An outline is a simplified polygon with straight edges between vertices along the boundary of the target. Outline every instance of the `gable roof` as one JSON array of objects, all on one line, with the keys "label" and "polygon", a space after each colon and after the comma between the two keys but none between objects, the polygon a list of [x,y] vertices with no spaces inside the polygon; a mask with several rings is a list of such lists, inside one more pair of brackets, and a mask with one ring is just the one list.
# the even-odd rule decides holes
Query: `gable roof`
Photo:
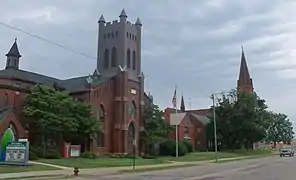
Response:
[{"label": "gable roof", "polygon": [[201,123],[205,125],[209,123],[210,121],[208,117],[204,115],[200,115],[192,113],[191,115],[201,122]]},{"label": "gable roof", "polygon": [[179,125],[182,121],[186,115],[188,113],[173,113],[171,114],[170,115],[170,125]]}]

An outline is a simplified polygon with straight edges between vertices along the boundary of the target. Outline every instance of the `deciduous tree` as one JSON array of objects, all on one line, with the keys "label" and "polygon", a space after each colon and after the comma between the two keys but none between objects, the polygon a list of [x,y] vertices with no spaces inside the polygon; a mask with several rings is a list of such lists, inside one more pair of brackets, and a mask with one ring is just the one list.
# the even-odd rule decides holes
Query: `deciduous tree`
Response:
[{"label": "deciduous tree", "polygon": [[280,113],[276,113],[270,112],[272,117],[272,120],[268,129],[267,130],[267,135],[266,140],[268,143],[273,142],[275,146],[277,142],[285,141],[286,142],[290,142],[292,139],[294,134],[292,124],[288,118],[287,115]]},{"label": "deciduous tree", "polygon": [[99,127],[98,121],[93,117],[91,113],[91,109],[90,105],[79,101],[70,96],[66,93],[57,91],[52,88],[40,85],[37,85],[26,98],[25,105],[23,109],[23,113],[27,120],[27,124],[29,125],[29,129],[30,135],[34,143],[40,144],[46,149],[48,145],[52,145],[59,144],[63,140],[71,141],[75,140],[77,144],[78,143],[82,143],[91,135],[98,131]]},{"label": "deciduous tree", "polygon": [[145,146],[145,151],[151,154],[153,153],[153,150],[154,144],[162,142],[166,140],[167,140],[168,136],[172,131],[174,128],[164,121],[163,112],[161,111],[157,105],[152,104],[148,105],[144,112],[143,118],[145,125],[144,124],[144,129],[145,130],[140,133],[140,139],[144,142]]}]

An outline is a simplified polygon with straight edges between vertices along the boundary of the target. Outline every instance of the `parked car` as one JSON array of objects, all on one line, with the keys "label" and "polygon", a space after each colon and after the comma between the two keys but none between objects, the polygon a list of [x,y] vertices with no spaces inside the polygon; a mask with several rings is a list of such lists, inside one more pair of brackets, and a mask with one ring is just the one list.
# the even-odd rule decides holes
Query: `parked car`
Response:
[{"label": "parked car", "polygon": [[290,145],[287,145],[283,146],[280,150],[280,157],[284,156],[288,156],[286,155],[290,156],[294,156],[294,150],[292,146]]}]

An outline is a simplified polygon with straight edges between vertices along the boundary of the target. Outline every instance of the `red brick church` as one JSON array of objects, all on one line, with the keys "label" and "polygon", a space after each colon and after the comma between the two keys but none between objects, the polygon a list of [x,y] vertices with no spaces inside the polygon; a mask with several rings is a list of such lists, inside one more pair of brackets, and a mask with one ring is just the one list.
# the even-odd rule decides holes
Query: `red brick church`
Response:
[{"label": "red brick church", "polygon": [[[207,140],[206,133],[206,126],[210,121],[208,117],[210,114],[210,109],[186,110],[183,96],[182,95],[180,109],[177,110],[178,113],[176,113],[176,110],[172,108],[166,108],[164,112],[165,120],[172,125],[178,125],[178,140],[190,140],[192,143],[195,150],[203,151],[207,149],[212,146]],[[237,91],[240,92],[250,92],[250,93],[254,91],[252,79],[251,79],[246,60],[244,51],[242,48],[241,60],[240,64],[239,77],[237,83]],[[170,137],[172,139],[176,139],[176,132],[173,132]]]},{"label": "red brick church", "polygon": [[139,132],[143,129],[142,114],[145,106],[152,98],[144,93],[144,75],[141,69],[141,43],[142,23],[138,17],[134,23],[129,21],[126,13],[123,9],[118,19],[108,23],[102,14],[99,20],[98,27],[97,66],[92,74],[80,77],[76,77],[68,79],[60,79],[24,70],[20,66],[23,60],[16,40],[15,41],[6,55],[6,65],[4,69],[0,71],[0,94],[1,98],[0,123],[0,136],[11,124],[17,138],[27,138],[29,133],[26,130],[26,126],[22,121],[22,117],[21,113],[24,101],[33,86],[37,84],[42,84],[68,93],[72,96],[80,100],[90,103],[93,111],[97,118],[102,124],[102,132],[97,135],[97,138],[90,140],[88,148],[92,151],[103,153],[129,153],[133,151],[133,139],[136,138],[137,151],[141,146],[141,142],[139,142]]}]

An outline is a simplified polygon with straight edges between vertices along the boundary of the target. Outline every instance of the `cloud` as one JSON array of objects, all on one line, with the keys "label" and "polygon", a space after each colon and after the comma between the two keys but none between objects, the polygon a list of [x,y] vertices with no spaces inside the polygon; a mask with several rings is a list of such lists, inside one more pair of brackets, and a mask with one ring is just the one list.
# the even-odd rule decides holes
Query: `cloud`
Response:
[{"label": "cloud", "polygon": [[[142,51],[143,70],[147,80],[145,85],[146,91],[151,91],[157,104],[161,107],[170,106],[174,85],[178,84],[178,94],[183,93],[187,103],[192,97],[192,108],[208,107],[211,103],[208,97],[210,93],[222,91],[235,88],[239,69],[241,50],[241,44],[244,47],[250,72],[257,92],[266,99],[271,109],[286,112],[293,120],[296,116],[292,107],[296,105],[292,97],[296,74],[295,50],[296,46],[296,17],[295,12],[296,2],[291,0],[284,1],[268,0],[259,1],[255,0],[244,1],[230,0],[189,0],[185,2],[177,0],[165,1],[152,0],[143,6],[142,1],[132,0],[127,1],[111,0],[72,0],[70,4],[66,1],[50,0],[39,1],[33,0],[29,2],[2,0],[0,8],[1,15],[0,20],[68,47],[92,56],[96,56],[97,42],[97,21],[102,13],[108,22],[117,19],[122,8],[126,10],[129,20],[134,22],[139,15],[143,24]],[[49,44],[27,35],[0,25],[0,32],[1,36],[0,49],[3,59],[0,64],[3,68],[5,64],[5,56],[16,35],[19,39],[20,49],[23,56],[21,60],[21,68],[61,78],[83,75],[93,72],[96,65],[96,59],[89,58]]]}]

